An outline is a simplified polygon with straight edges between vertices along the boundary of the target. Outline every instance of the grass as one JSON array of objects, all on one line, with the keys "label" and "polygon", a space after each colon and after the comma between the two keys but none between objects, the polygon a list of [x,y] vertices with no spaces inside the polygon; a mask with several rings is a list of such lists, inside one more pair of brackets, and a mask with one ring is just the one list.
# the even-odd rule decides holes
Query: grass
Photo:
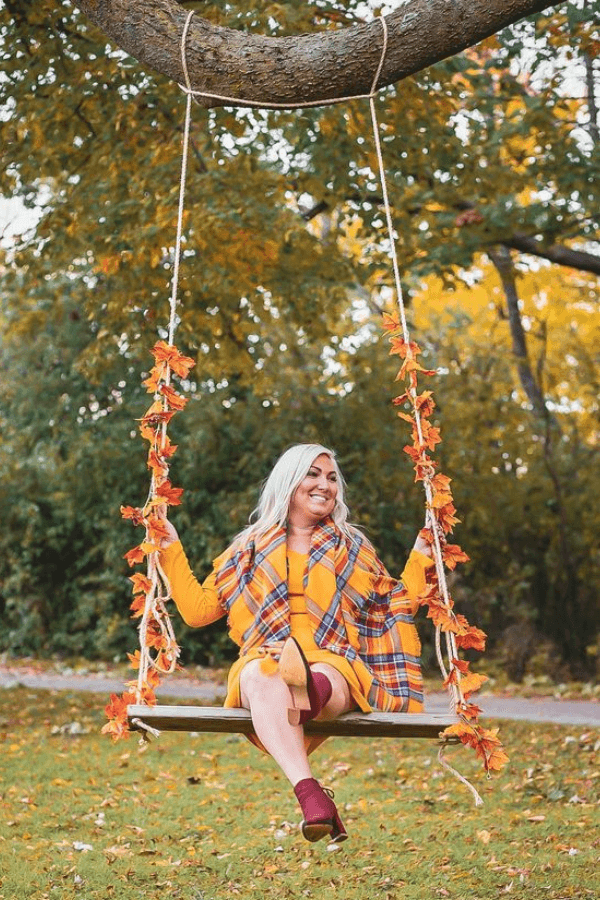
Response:
[{"label": "grass", "polygon": [[315,775],[334,788],[351,839],[337,850],[304,842],[296,826],[300,815],[291,790],[272,762],[238,736],[164,734],[142,753],[135,737],[115,745],[98,733],[103,721],[101,697],[91,695],[39,692],[20,688],[0,692],[0,791],[3,823],[0,829],[0,900],[176,898],[183,900],[342,898],[346,900],[493,900],[505,895],[520,900],[600,897],[598,813],[598,736],[579,727],[504,723],[501,730],[512,760],[505,774],[486,782],[469,750],[449,751],[463,773],[474,780],[485,801],[483,809],[474,808],[470,794],[437,765],[435,746],[419,741],[330,740],[314,754]]}]

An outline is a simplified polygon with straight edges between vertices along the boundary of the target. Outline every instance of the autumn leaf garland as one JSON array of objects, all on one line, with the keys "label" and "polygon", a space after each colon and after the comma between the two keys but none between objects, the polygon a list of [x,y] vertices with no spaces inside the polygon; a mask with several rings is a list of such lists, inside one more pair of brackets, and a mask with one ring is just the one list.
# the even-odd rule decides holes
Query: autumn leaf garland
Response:
[{"label": "autumn leaf garland", "polygon": [[139,629],[141,650],[129,655],[132,667],[138,670],[138,679],[127,683],[129,690],[121,695],[112,694],[105,711],[108,719],[102,730],[115,740],[128,734],[127,706],[136,702],[151,705],[156,704],[155,689],[160,683],[161,675],[175,671],[180,652],[165,605],[170,596],[169,586],[160,566],[159,554],[162,541],[169,535],[164,520],[159,511],[161,507],[180,505],[183,489],[172,486],[169,477],[169,461],[177,449],[167,436],[167,427],[173,416],[185,407],[187,400],[171,386],[171,374],[186,378],[195,361],[181,354],[174,345],[161,340],[152,349],[155,364],[143,384],[155,399],[139,422],[142,439],[149,441],[147,464],[152,476],[149,493],[144,507],[121,506],[121,517],[145,528],[145,539],[123,555],[131,567],[147,562],[147,574],[136,573],[130,577],[134,598],[131,604],[132,617],[140,619]]},{"label": "autumn leaf garland", "polygon": [[[458,739],[475,750],[487,773],[501,769],[508,759],[495,730],[483,728],[477,719],[482,710],[470,698],[488,678],[470,671],[470,662],[458,659],[458,648],[484,651],[486,635],[481,629],[471,626],[463,615],[454,612],[454,603],[445,583],[444,566],[453,571],[458,564],[468,561],[468,557],[461,547],[448,541],[448,536],[458,522],[449,477],[437,471],[437,463],[430,454],[441,441],[440,430],[430,422],[435,406],[432,391],[419,391],[418,377],[432,376],[436,372],[424,368],[418,360],[422,352],[417,343],[406,339],[403,328],[397,315],[385,315],[383,325],[391,344],[391,355],[398,355],[402,361],[396,380],[405,381],[406,391],[392,400],[395,406],[409,408],[410,412],[398,411],[398,417],[410,424],[412,442],[403,448],[413,463],[416,482],[423,482],[426,494],[429,526],[419,533],[431,547],[436,566],[435,571],[428,576],[428,587],[419,600],[436,628],[436,652],[446,687],[451,691],[459,722],[447,728],[441,735]],[[444,635],[449,663],[444,663],[439,642]]]}]

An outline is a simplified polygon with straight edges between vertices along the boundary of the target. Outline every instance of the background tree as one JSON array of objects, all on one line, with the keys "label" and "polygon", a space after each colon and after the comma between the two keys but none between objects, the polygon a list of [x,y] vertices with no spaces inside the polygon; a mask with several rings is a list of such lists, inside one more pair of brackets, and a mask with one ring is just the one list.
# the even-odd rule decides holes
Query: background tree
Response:
[{"label": "background tree", "polygon": [[[593,150],[598,30],[589,10],[568,3],[390,87],[378,103],[403,275],[421,338],[442,374],[437,392],[444,437],[444,469],[454,475],[463,521],[459,538],[474,560],[460,583],[461,596],[497,642],[510,625],[531,623],[579,675],[593,669],[598,597],[595,514],[587,502],[598,482],[597,222],[597,165]],[[3,70],[0,133],[6,164],[0,173],[1,191],[30,205],[38,224],[5,250],[1,265],[1,499],[8,526],[3,533],[0,594],[7,626],[2,641],[12,649],[110,654],[131,647],[126,574],[121,557],[130,539],[117,507],[145,495],[147,476],[132,422],[145,408],[139,378],[166,312],[179,176],[182,102],[178,87],[141,69],[64,2],[12,3],[0,10]],[[391,279],[366,107],[358,102],[341,107],[287,112],[195,110],[182,273],[180,349],[198,357],[189,406],[178,424],[177,480],[191,490],[178,520],[199,573],[244,521],[255,500],[256,485],[291,439],[319,439],[338,448],[351,484],[352,508],[392,567],[398,570],[423,515],[402,451],[404,436],[389,407],[393,374],[377,338],[376,315],[390,300]],[[207,9],[225,25],[295,32],[314,27],[315,7],[302,4],[263,9],[248,3],[238,10]],[[228,646],[214,631],[185,639],[188,653],[204,659]],[[318,19],[334,28],[357,12],[319,5]],[[511,263],[502,281],[489,261]]]}]

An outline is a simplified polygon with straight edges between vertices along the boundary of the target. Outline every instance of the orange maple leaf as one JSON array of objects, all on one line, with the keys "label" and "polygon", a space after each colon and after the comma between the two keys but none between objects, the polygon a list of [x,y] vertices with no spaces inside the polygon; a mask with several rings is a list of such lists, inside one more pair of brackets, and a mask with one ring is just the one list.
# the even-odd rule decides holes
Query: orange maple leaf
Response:
[{"label": "orange maple leaf", "polygon": [[139,545],[126,553],[123,558],[125,558],[131,566],[141,563],[147,554],[157,551],[161,548],[151,543],[144,541]]},{"label": "orange maple leaf", "polygon": [[134,584],[132,589],[134,594],[142,593],[147,594],[152,587],[152,582],[148,577],[141,573],[136,573],[129,577],[129,580]]},{"label": "orange maple leaf", "polygon": [[383,313],[383,319],[382,326],[384,330],[393,332],[401,328],[401,325],[398,316],[395,312],[391,314]]},{"label": "orange maple leaf", "polygon": [[174,455],[178,448],[178,445],[172,444],[168,435],[165,435],[164,439],[160,447],[160,454],[166,459],[170,458]]},{"label": "orange maple leaf", "polygon": [[469,625],[468,621],[464,615],[459,613],[455,615],[456,624],[456,628],[455,635],[461,635],[465,634],[470,626]]},{"label": "orange maple leaf", "polygon": [[466,553],[456,544],[446,544],[443,549],[443,559],[445,564],[450,570],[454,570],[458,564],[466,562],[470,559]]},{"label": "orange maple leaf", "polygon": [[460,681],[460,687],[463,695],[467,700],[473,693],[477,692],[484,683],[489,680],[487,676],[469,671]]},{"label": "orange maple leaf", "polygon": [[157,427],[169,422],[175,413],[173,411],[165,410],[161,401],[157,400],[150,406],[142,418],[139,420],[142,426],[149,427]]},{"label": "orange maple leaf", "polygon": [[467,661],[455,658],[452,659],[452,664],[462,675],[466,675],[468,672],[471,664]]},{"label": "orange maple leaf", "polygon": [[138,618],[143,615],[145,607],[146,599],[145,595],[141,594],[137,594],[134,599],[130,605],[130,609],[132,612],[132,618]]},{"label": "orange maple leaf", "polygon": [[165,372],[165,365],[156,366],[152,367],[149,377],[141,383],[146,387],[148,392],[153,394],[157,392],[160,381],[163,379]]},{"label": "orange maple leaf", "polygon": [[169,539],[169,531],[163,519],[153,513],[149,516],[147,521],[148,535],[151,541],[160,544],[165,539]]},{"label": "orange maple leaf", "polygon": [[476,747],[478,740],[477,732],[472,725],[460,722],[447,727],[442,733],[442,736],[454,737],[458,737],[462,743],[472,747]]},{"label": "orange maple leaf", "polygon": [[133,654],[129,653],[127,654],[129,659],[131,668],[138,669],[141,661],[141,657],[140,650],[136,650]]},{"label": "orange maple leaf", "polygon": [[120,738],[125,736],[129,731],[127,716],[127,706],[136,702],[135,694],[127,692],[120,696],[116,694],[111,694],[110,701],[105,708],[105,713],[110,722],[105,724],[101,730],[102,733],[109,733],[115,741]]},{"label": "orange maple leaf", "polygon": [[152,353],[157,363],[162,362],[166,363],[178,376],[185,378],[189,373],[195,362],[192,358],[182,355],[174,345],[170,345],[165,341],[161,340],[156,343],[152,349]]},{"label": "orange maple leaf", "polygon": [[390,355],[398,355],[404,359],[415,359],[422,351],[418,344],[412,341],[406,342],[402,336],[394,337],[393,335],[390,339],[391,348]]},{"label": "orange maple leaf", "polygon": [[454,525],[461,521],[454,515],[456,509],[453,503],[449,503],[434,511],[435,516],[445,534],[451,533]]},{"label": "orange maple leaf", "polygon": [[176,488],[172,486],[171,482],[167,479],[159,486],[156,492],[156,496],[162,500],[165,503],[169,505],[180,505],[182,496],[184,492],[182,488]]},{"label": "orange maple leaf", "polygon": [[168,646],[168,639],[161,629],[160,624],[154,619],[149,621],[146,632],[146,646],[150,648],[154,648],[158,650],[166,649]]},{"label": "orange maple leaf", "polygon": [[131,566],[141,563],[144,559],[146,555],[145,551],[143,550],[142,545],[138,545],[130,550],[125,554],[123,558],[127,560],[128,564]]},{"label": "orange maple leaf", "polygon": [[485,632],[474,626],[469,626],[463,634],[455,636],[457,645],[463,649],[468,649],[472,648],[481,652],[485,650],[486,638],[487,636]]},{"label": "orange maple leaf", "polygon": [[437,473],[432,480],[432,487],[436,490],[451,492],[449,487],[452,479],[442,473]]},{"label": "orange maple leaf", "polygon": [[500,746],[495,748],[487,754],[486,763],[486,771],[500,771],[509,760],[509,758],[502,746]]},{"label": "orange maple leaf", "polygon": [[121,506],[120,508],[121,516],[125,519],[130,519],[134,525],[138,525],[143,524],[144,518],[142,509],[129,506]]},{"label": "orange maple leaf", "polygon": [[502,744],[497,735],[499,729],[485,729],[478,727],[478,742],[476,746],[477,755],[483,759],[486,771],[494,770],[498,770],[508,761],[508,757],[504,751]]},{"label": "orange maple leaf", "polygon": [[451,494],[442,491],[438,491],[433,494],[431,502],[431,508],[435,510],[443,508],[449,504],[452,504],[453,498]]},{"label": "orange maple leaf", "polygon": [[437,627],[439,626],[443,632],[453,632],[455,627],[455,619],[446,606],[430,604],[427,614],[427,617],[432,619],[433,624]]},{"label": "orange maple leaf", "polygon": [[429,417],[433,412],[436,405],[431,391],[425,391],[416,397],[414,405],[419,410],[422,417]]},{"label": "orange maple leaf", "polygon": [[470,720],[476,721],[482,712],[481,708],[474,703],[461,702],[456,705],[456,714],[461,715]]},{"label": "orange maple leaf", "polygon": [[169,385],[164,384],[160,386],[160,392],[165,398],[171,409],[178,411],[184,409],[189,399],[182,396]]},{"label": "orange maple leaf", "polygon": [[161,456],[154,449],[150,449],[148,456],[147,465],[153,472],[156,478],[160,480],[166,477],[168,473],[168,467]]}]

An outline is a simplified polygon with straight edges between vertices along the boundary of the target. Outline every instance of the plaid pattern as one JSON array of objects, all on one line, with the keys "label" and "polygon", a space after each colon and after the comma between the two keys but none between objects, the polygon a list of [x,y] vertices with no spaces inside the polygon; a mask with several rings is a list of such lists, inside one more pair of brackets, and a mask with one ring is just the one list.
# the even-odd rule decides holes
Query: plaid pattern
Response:
[{"label": "plaid pattern", "polygon": [[[385,711],[406,711],[409,702],[422,703],[422,684],[419,660],[420,646],[412,615],[412,606],[401,583],[388,574],[369,541],[357,531],[350,539],[340,531],[329,518],[314,529],[304,581],[307,612],[314,631],[315,642],[323,649],[344,657],[351,663],[359,658],[373,676],[368,699],[372,708]],[[239,644],[243,655],[253,648],[280,645],[290,634],[287,582],[286,529],[275,527],[256,541],[240,549],[226,551],[215,562],[216,586],[220,601],[227,612],[231,637]]]}]

